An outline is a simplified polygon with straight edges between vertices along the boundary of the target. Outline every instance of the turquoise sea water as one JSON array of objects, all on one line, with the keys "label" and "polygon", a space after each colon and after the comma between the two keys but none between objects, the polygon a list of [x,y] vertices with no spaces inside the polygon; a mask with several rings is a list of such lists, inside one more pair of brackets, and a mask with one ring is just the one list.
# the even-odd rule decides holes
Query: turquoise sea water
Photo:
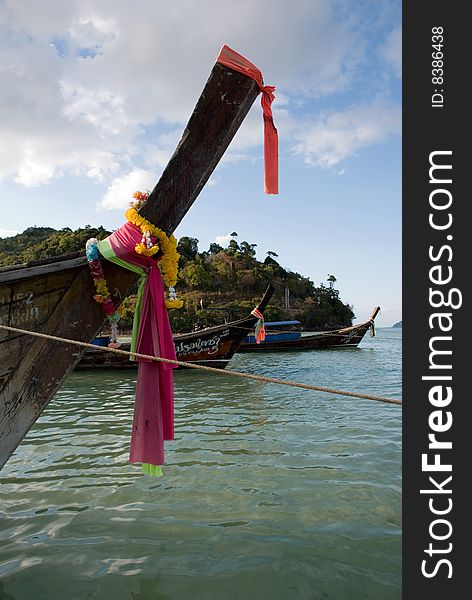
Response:
[{"label": "turquoise sea water", "polygon": [[[167,443],[165,476],[158,479],[141,476],[139,467],[127,464],[135,379],[135,373],[82,371],[71,375],[1,473],[0,510],[0,600],[87,600],[281,599],[382,600],[401,599],[401,407],[191,371],[176,373],[176,441]],[[401,330],[385,328],[374,338],[366,337],[358,349],[234,356],[229,368],[326,386],[401,398]]]}]

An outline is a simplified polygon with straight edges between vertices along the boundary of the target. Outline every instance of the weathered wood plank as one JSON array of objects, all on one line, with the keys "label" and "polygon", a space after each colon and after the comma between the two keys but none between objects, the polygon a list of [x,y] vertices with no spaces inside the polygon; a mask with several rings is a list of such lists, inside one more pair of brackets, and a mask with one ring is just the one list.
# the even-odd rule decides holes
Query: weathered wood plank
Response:
[{"label": "weathered wood plank", "polygon": [[[258,87],[252,80],[217,63],[214,68],[174,155],[155,188],[143,212],[144,216],[169,233],[173,232],[198,195],[223,154],[258,94]],[[10,373],[6,373],[0,383],[0,469],[5,463],[41,413],[68,373],[73,369],[83,353],[76,347],[31,337],[29,342],[14,342],[21,351],[17,367]],[[72,271],[71,283],[58,303],[50,306],[50,314],[40,329],[46,333],[82,341],[90,341],[104,324],[103,314],[100,308],[93,300],[94,288],[87,266],[80,266],[80,259]],[[104,268],[109,286],[116,300],[127,295],[136,280],[134,274],[108,263]],[[43,276],[41,269],[26,267],[29,271],[9,269],[0,274],[0,296],[5,286],[9,286],[15,295],[21,280],[35,286]],[[0,341],[0,363],[6,357],[10,336]],[[70,269],[71,265],[67,261],[60,267],[50,267],[49,273]],[[5,324],[16,324],[9,313]],[[11,272],[16,272],[19,279],[11,278]],[[61,261],[55,261],[52,265],[61,265]]]},{"label": "weathered wood plank", "polygon": [[[61,271],[43,273],[43,276],[27,279],[20,279],[16,282],[9,280],[0,286],[0,324],[10,325],[33,331],[42,331],[51,314],[73,281],[76,274],[73,268]],[[12,375],[28,349],[34,342],[34,338],[16,333],[10,333],[0,329],[0,390],[6,382],[7,376]],[[19,341],[15,342],[18,337]]]},{"label": "weathered wood plank", "polygon": [[61,260],[58,262],[45,261],[45,263],[32,266],[26,265],[15,269],[11,267],[2,271],[0,269],[0,282],[5,283],[11,281],[16,283],[21,280],[56,272],[65,270],[65,269],[78,267],[86,265],[87,261],[84,255],[82,256],[68,260]]}]

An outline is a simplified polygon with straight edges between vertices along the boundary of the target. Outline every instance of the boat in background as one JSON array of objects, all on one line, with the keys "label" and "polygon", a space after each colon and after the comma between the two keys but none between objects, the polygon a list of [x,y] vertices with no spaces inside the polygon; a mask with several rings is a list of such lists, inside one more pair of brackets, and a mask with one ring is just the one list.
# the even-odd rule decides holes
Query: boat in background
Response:
[{"label": "boat in background", "polygon": [[[288,320],[282,321],[265,322],[266,337],[264,343],[270,343],[282,341],[291,341],[298,340],[301,336],[301,322],[296,320]],[[254,333],[251,333],[244,338],[242,343],[249,344],[256,344],[256,337]]]},{"label": "boat in background", "polygon": [[[369,329],[375,335],[375,326],[374,321],[380,309],[377,305],[368,321],[350,327],[304,335],[299,331],[291,331],[275,332],[266,331],[266,339],[258,344],[253,340],[255,336],[250,336],[247,341],[243,341],[240,346],[238,352],[260,352],[302,350],[311,350],[316,349],[357,347]],[[283,323],[294,325],[299,322],[289,321],[285,322],[266,323],[266,328]]]},{"label": "boat in background", "polygon": [[[254,327],[258,319],[251,314],[246,318],[184,334],[174,334],[173,338],[177,356],[177,360],[194,364],[224,369],[230,360],[237,351],[243,339]],[[126,356],[96,349],[98,350],[87,350],[75,369],[136,369],[138,363]],[[257,308],[260,312],[264,311],[273,293],[273,288],[270,284]],[[130,351],[130,342],[120,345],[120,350]],[[108,341],[108,338],[96,338],[96,345],[104,345],[104,340]]]}]

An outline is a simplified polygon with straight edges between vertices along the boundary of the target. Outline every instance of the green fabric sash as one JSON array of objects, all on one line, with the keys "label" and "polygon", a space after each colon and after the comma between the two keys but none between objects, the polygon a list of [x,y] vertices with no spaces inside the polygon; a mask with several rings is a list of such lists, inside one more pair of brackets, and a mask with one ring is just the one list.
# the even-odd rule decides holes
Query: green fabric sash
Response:
[{"label": "green fabric sash", "polygon": [[[140,267],[127,262],[116,256],[108,239],[97,242],[97,247],[100,253],[105,259],[110,261],[139,275],[140,278],[137,295],[137,300],[134,314],[132,335],[130,352],[132,353],[136,351],[138,333],[142,301],[147,275],[145,271]],[[161,466],[146,463],[142,463],[142,470],[143,474],[158,477],[163,476]],[[136,359],[130,356],[131,361]]]},{"label": "green fabric sash", "polygon": [[[140,277],[139,285],[137,295],[137,300],[134,314],[132,335],[130,351],[135,353],[136,349],[138,332],[139,328],[140,316],[143,294],[147,276],[145,271],[140,267],[127,262],[116,256],[109,241],[106,238],[105,240],[99,241],[97,245],[99,251],[104,258],[139,275]],[[129,360],[135,360],[132,356]]]}]

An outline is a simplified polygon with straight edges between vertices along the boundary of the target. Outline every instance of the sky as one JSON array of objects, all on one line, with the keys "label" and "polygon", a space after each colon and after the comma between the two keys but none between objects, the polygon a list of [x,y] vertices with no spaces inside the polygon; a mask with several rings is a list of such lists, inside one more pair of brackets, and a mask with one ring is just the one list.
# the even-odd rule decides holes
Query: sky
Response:
[{"label": "sky", "polygon": [[357,323],[368,318],[376,304],[383,308],[376,324],[386,327],[401,319],[401,2],[397,0],[237,0],[143,0],[132,2],[128,0],[0,0],[0,237],[11,236],[31,226],[69,227],[98,226],[116,230],[124,221],[124,212],[134,191],[153,188],[175,148],[223,44],[227,44],[261,68],[266,85],[275,85],[274,120],[279,133],[279,195],[263,194],[263,138],[261,105],[256,101],[216,170],[175,233],[198,238],[201,252],[214,242],[227,243],[230,233],[237,232],[239,242],[257,243],[257,258],[264,261],[267,251],[276,252],[281,265],[310,278],[317,286],[334,273],[342,301],[353,305]]}]

